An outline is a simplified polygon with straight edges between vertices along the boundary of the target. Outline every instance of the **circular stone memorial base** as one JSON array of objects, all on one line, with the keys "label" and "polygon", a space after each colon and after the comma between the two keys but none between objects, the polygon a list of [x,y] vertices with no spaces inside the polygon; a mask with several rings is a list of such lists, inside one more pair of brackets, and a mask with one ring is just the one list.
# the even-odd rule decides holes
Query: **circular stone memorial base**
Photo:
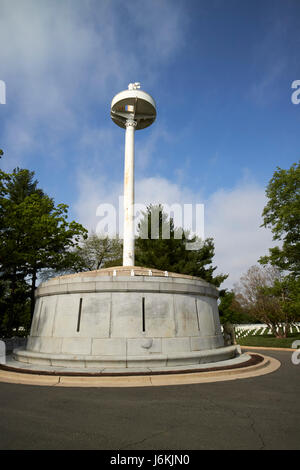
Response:
[{"label": "circular stone memorial base", "polygon": [[185,275],[137,267],[117,267],[57,277],[41,284],[36,291],[36,305],[31,330],[26,349],[13,351],[13,366],[19,365],[35,366],[39,369],[62,369],[120,373],[134,371],[138,373],[153,371],[173,371],[189,368],[196,368],[200,365],[221,366],[229,363],[233,365],[249,360],[249,355],[242,355],[239,345],[225,346],[220,324],[217,304],[218,292],[214,286],[199,278]]}]

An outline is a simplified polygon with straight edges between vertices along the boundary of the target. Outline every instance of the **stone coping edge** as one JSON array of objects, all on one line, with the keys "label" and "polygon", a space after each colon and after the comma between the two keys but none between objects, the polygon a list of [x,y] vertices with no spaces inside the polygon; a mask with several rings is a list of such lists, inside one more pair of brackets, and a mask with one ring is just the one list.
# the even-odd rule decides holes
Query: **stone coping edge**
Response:
[{"label": "stone coping edge", "polygon": [[96,293],[127,293],[131,292],[177,294],[204,296],[215,298],[217,299],[219,294],[216,288],[211,286],[193,284],[177,282],[173,278],[173,282],[154,282],[148,282],[127,280],[126,282],[118,281],[107,281],[77,282],[61,284],[42,284],[36,289],[35,294],[36,298],[52,295],[74,294],[83,293],[81,294]]},{"label": "stone coping edge", "polygon": [[[138,266],[115,266],[107,268],[101,268],[97,270],[87,271],[82,271],[77,273],[67,274],[51,278],[48,280],[57,280],[70,279],[79,277],[83,276],[87,277],[102,276],[118,277],[131,276],[131,271],[134,270],[134,277],[139,276],[152,277],[159,277],[180,278],[198,280],[202,281],[208,284],[210,284],[205,280],[200,277],[189,275],[181,273],[177,273],[170,271],[162,270],[155,268],[146,267]],[[151,272],[151,276],[149,276],[150,270]]]}]

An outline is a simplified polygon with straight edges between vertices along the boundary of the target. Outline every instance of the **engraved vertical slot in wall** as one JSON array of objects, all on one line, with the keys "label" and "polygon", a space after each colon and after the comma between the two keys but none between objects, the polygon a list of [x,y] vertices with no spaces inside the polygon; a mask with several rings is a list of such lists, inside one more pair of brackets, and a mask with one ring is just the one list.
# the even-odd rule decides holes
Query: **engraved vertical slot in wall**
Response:
[{"label": "engraved vertical slot in wall", "polygon": [[145,297],[142,297],[142,331],[145,332]]},{"label": "engraved vertical slot in wall", "polygon": [[77,324],[77,332],[81,331],[80,330],[81,315],[82,309],[82,300],[84,299],[80,298],[79,305],[78,317]]},{"label": "engraved vertical slot in wall", "polygon": [[199,315],[198,309],[197,298],[195,298],[195,304],[196,314],[197,320],[198,330],[200,331]]}]

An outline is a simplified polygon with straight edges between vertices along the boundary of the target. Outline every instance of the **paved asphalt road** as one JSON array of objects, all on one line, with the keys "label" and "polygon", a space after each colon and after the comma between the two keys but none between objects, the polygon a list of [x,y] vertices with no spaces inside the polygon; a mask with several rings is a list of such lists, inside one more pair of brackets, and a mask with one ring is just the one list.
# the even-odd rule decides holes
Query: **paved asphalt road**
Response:
[{"label": "paved asphalt road", "polygon": [[0,449],[82,449],[137,450],[153,449],[157,450],[228,449],[300,449],[300,365],[296,366],[291,363],[291,352],[271,351],[267,354],[280,360],[282,364],[279,370],[265,376],[225,382],[177,386],[137,388],[64,388],[20,385],[0,383]]}]

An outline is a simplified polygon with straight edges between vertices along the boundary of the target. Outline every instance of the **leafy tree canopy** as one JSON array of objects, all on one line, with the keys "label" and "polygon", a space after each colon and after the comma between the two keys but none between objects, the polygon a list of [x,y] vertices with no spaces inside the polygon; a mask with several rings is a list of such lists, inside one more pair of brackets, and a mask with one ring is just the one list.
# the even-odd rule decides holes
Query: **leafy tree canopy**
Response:
[{"label": "leafy tree canopy", "polygon": [[88,271],[97,270],[105,267],[122,265],[122,241],[118,238],[111,238],[106,235],[99,235],[95,233],[91,233],[88,238],[84,240],[78,245],[76,247],[73,253],[75,257],[76,261],[73,267],[73,272]]},{"label": "leafy tree canopy", "polygon": [[253,317],[244,311],[241,307],[239,303],[236,299],[235,292],[225,289],[224,289],[219,292],[220,298],[220,302],[218,307],[219,309],[220,320],[222,324],[229,322],[234,324],[238,324],[249,323],[253,322]]},{"label": "leafy tree canopy", "polygon": [[[82,226],[74,221],[68,222],[67,218],[68,206],[64,204],[55,205],[54,200],[37,187],[38,182],[34,178],[34,172],[24,169],[17,168],[10,174],[0,172],[0,213],[1,217],[0,230],[1,241],[0,248],[0,270],[2,279],[9,281],[10,295],[11,300],[15,298],[18,283],[30,282],[31,314],[33,313],[34,301],[34,292],[38,273],[45,268],[61,268],[71,265],[73,261],[70,251],[87,232]],[[10,310],[18,308],[12,306]]]},{"label": "leafy tree canopy", "polygon": [[278,268],[271,265],[265,266],[252,266],[241,278],[240,283],[235,286],[234,290],[236,300],[244,312],[260,322],[267,324],[276,337],[286,337],[289,331],[289,326],[300,319],[300,289],[299,281],[289,276],[284,276]]},{"label": "leafy tree canopy", "polygon": [[282,247],[276,247],[269,249],[269,255],[260,258],[260,263],[265,264],[270,263],[275,266],[290,273],[293,277],[298,277],[300,273],[300,170],[300,162],[292,165],[290,169],[286,170],[279,168],[276,170],[266,189],[266,193],[268,200],[262,214],[264,219],[263,226],[271,228],[273,235],[273,240],[282,240]]}]

